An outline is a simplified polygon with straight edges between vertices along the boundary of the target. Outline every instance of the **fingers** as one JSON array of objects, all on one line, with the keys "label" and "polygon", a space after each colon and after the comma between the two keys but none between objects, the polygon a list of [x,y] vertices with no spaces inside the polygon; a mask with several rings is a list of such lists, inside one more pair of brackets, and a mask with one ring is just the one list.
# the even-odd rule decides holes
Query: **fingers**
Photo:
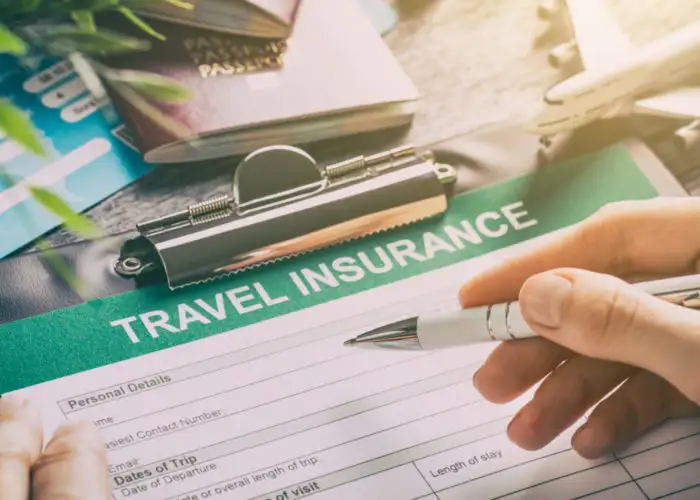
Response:
[{"label": "fingers", "polygon": [[33,475],[33,500],[50,500],[56,498],[76,500],[106,500],[111,498],[108,480],[106,450],[98,431],[90,423],[70,423],[58,430],[47,445],[44,452],[35,464]]},{"label": "fingers", "polygon": [[666,381],[648,372],[639,371],[626,382],[614,393],[597,406],[587,421],[572,437],[572,446],[582,457],[591,459],[598,458],[614,448],[625,444],[669,418],[700,414],[700,408],[683,396]]},{"label": "fingers", "polygon": [[700,405],[700,312],[680,307],[651,296],[616,278],[575,269],[563,269],[537,275],[527,280],[521,290],[519,299],[523,317],[537,334],[585,356],[629,364],[648,370],[666,379],[674,385],[687,397]]},{"label": "fingers", "polygon": [[47,500],[57,498],[76,500],[107,500],[111,495],[108,483],[106,450],[99,434],[91,424],[69,424],[57,431],[42,453],[43,430],[39,412],[27,402],[15,396],[3,396],[0,400],[0,493],[3,500],[29,500],[31,491],[33,500]]},{"label": "fingers", "polygon": [[572,354],[569,350],[542,338],[531,338],[516,342],[504,342],[493,350],[483,365],[475,374],[473,378],[474,385],[484,398],[495,403],[505,403],[515,399],[531,388]]},{"label": "fingers", "polygon": [[625,365],[613,363],[577,356],[558,367],[538,388],[532,400],[519,411],[508,426],[508,436],[515,443],[524,449],[533,450],[539,449],[547,445],[557,436],[572,425],[612,390],[630,375],[635,369]]},{"label": "fingers", "polygon": [[700,226],[700,198],[659,198],[610,204],[591,217],[550,239],[534,249],[494,267],[464,285],[460,291],[460,300],[464,308],[515,299],[526,279],[535,274],[555,268],[571,267],[624,277],[630,273],[663,276],[694,272],[700,249],[700,232],[687,229]]},{"label": "fingers", "polygon": [[30,490],[30,471],[31,465],[37,458],[41,451],[43,440],[43,434],[41,422],[38,412],[24,400],[14,396],[3,396],[0,400],[0,497],[4,500],[28,500]]}]

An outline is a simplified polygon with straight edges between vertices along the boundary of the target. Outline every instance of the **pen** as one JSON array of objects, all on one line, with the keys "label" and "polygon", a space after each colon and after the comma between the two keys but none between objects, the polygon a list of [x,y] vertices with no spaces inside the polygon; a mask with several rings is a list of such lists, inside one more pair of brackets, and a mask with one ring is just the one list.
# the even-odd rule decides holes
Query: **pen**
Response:
[{"label": "pen", "polygon": [[[416,317],[411,317],[375,329],[343,342],[347,346],[391,348],[417,350],[429,350],[484,342],[521,339],[536,336],[524,320],[517,301],[449,311],[427,312]],[[680,306],[693,309],[700,309],[700,274],[639,283],[634,285],[645,292]]]}]

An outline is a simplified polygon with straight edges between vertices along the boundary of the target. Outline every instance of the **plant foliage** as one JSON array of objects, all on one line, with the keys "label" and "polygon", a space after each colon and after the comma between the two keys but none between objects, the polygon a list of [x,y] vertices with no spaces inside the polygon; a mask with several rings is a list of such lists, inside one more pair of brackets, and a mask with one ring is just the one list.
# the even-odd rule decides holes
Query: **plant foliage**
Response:
[{"label": "plant foliage", "polygon": [[[33,49],[55,57],[70,61],[90,91],[98,98],[105,98],[106,92],[105,85],[125,99],[137,105],[159,124],[178,133],[185,133],[180,124],[172,122],[153,105],[153,101],[169,102],[187,100],[190,94],[175,81],[149,72],[112,69],[95,59],[100,56],[129,53],[149,50],[151,46],[150,38],[161,40],[165,38],[135,13],[141,8],[154,3],[168,3],[183,9],[192,9],[192,4],[179,0],[0,0],[0,53],[21,57]],[[32,154],[45,157],[46,152],[35,126],[30,117],[8,100],[0,97],[0,134],[15,142]],[[68,229],[82,237],[93,238],[101,234],[86,217],[77,213],[61,198],[46,188],[28,185],[29,192],[37,202],[60,218]],[[143,31],[144,37],[138,38],[100,28],[95,20],[95,15],[107,11],[113,11],[123,16]],[[3,169],[0,163],[0,178],[11,185],[15,182]],[[46,249],[46,242],[38,241],[39,247]],[[65,274],[60,265],[56,263],[57,270]]]}]

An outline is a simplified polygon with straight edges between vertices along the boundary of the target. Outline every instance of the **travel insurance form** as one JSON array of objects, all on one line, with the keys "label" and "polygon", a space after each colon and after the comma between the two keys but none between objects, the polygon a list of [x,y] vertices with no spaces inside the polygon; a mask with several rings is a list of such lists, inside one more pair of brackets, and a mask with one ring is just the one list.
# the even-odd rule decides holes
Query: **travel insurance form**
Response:
[{"label": "travel insurance form", "polygon": [[47,436],[65,420],[86,419],[98,426],[106,442],[113,499],[147,500],[258,499],[262,500],[427,499],[555,499],[576,498],[628,500],[700,498],[700,419],[679,419],[653,430],[623,450],[597,460],[582,459],[570,447],[572,428],[540,451],[523,451],[506,439],[507,422],[531,394],[510,404],[496,405],[484,401],[472,386],[471,377],[494,346],[487,344],[433,352],[373,351],[344,348],[343,341],[368,329],[433,308],[456,307],[459,286],[489,265],[534,245],[590,215],[609,202],[667,195],[684,196],[680,186],[656,163],[623,147],[614,147],[584,158],[543,169],[534,180],[526,176],[457,196],[445,216],[200,285],[172,291],[165,286],[154,286],[0,325],[0,392],[16,392],[30,398],[42,410]]}]

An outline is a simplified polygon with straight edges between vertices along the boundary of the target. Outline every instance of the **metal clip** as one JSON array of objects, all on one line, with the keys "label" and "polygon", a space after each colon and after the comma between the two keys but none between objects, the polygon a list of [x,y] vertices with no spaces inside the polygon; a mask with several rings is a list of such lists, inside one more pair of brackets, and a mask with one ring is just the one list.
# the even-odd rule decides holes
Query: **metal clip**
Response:
[{"label": "metal clip", "polygon": [[360,156],[322,167],[305,151],[291,146],[272,146],[255,151],[243,159],[235,171],[230,195],[222,195],[192,205],[169,215],[137,224],[139,236],[125,243],[115,267],[116,272],[125,277],[143,276],[161,270],[171,288],[197,283],[367,235],[441,214],[447,207],[447,185],[455,183],[456,175],[452,166],[436,163],[430,152],[419,154],[409,145],[368,156]]}]

